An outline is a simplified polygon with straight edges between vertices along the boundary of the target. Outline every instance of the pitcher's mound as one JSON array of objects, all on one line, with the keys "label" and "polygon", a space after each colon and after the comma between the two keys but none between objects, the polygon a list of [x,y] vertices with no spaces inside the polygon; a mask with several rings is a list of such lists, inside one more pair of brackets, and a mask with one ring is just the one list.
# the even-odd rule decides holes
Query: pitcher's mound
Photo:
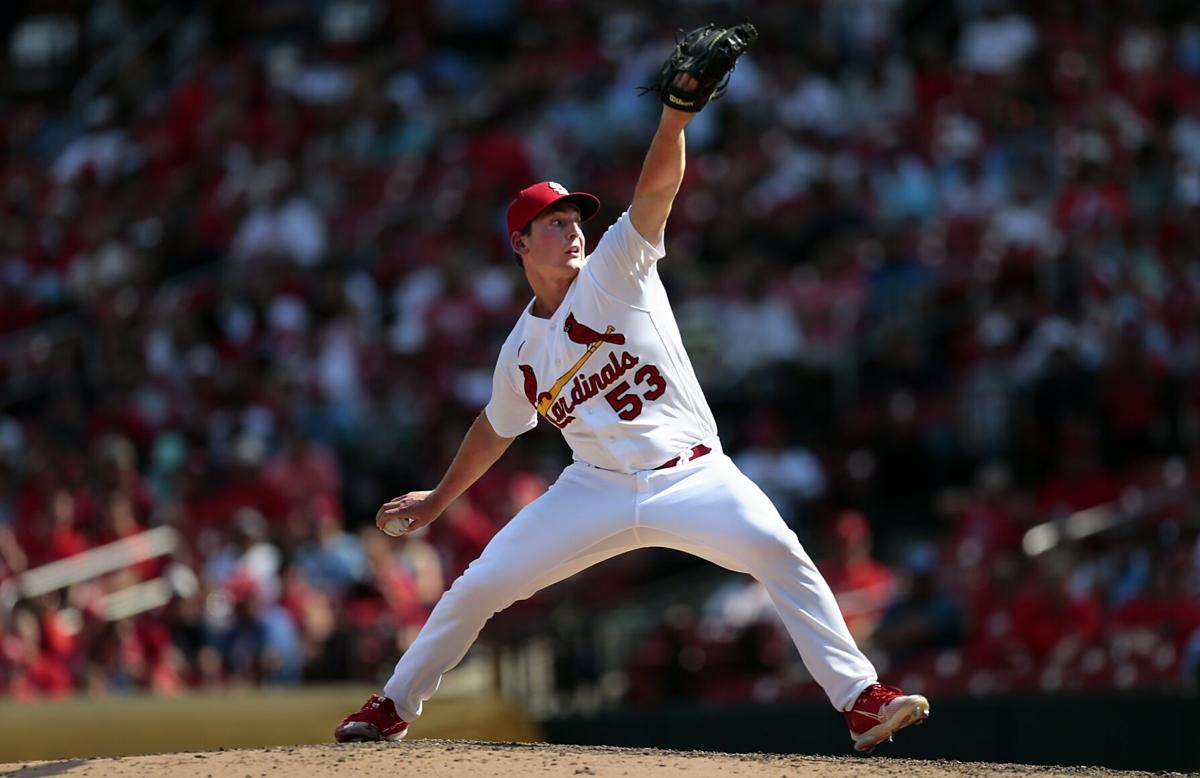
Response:
[{"label": "pitcher's mound", "polygon": [[385,744],[316,745],[21,763],[0,765],[1,776],[86,776],[92,778],[115,776],[188,776],[199,778],[298,776],[302,778],[407,775],[423,778],[473,778],[521,776],[620,776],[666,778],[796,777],[833,775],[870,777],[903,775],[940,776],[1047,776],[1052,775],[1131,776],[1135,773],[1089,768],[1044,768],[1032,766],[897,759],[882,757],[816,757],[789,755],[737,754],[541,744],[418,739],[396,745]]}]

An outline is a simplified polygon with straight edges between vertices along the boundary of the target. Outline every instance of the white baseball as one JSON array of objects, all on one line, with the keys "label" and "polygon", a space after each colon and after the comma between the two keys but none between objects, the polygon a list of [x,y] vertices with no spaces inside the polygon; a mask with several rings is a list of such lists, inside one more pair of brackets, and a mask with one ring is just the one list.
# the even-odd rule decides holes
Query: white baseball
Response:
[{"label": "white baseball", "polygon": [[411,518],[392,517],[386,521],[383,529],[386,534],[394,537],[406,534],[413,521]]}]

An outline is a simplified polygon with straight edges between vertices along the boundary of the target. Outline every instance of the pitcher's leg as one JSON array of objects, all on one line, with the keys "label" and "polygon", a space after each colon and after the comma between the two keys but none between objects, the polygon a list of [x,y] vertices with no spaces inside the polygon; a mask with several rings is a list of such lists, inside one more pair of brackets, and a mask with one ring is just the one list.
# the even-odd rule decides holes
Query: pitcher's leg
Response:
[{"label": "pitcher's leg", "polygon": [[409,722],[420,716],[423,702],[437,692],[442,676],[460,662],[488,620],[497,612],[543,588],[599,562],[640,545],[632,527],[633,492],[611,483],[590,483],[564,475],[548,492],[527,506],[496,535],[481,554],[442,596],[414,641],[400,659],[383,691],[403,719]]},{"label": "pitcher's leg", "polygon": [[866,687],[877,681],[876,670],[854,642],[830,588],[802,546],[767,497],[725,457],[656,492],[640,506],[640,521],[649,529],[661,530],[680,539],[672,546],[734,570],[748,572],[764,585],[807,669],[839,711],[848,709]]}]

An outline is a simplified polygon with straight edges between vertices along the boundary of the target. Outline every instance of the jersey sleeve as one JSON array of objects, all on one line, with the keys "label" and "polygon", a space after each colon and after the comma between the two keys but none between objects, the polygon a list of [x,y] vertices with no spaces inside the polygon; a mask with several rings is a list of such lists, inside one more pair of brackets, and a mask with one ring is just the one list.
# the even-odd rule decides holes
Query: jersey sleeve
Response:
[{"label": "jersey sleeve", "polygon": [[498,361],[493,376],[491,397],[485,409],[488,420],[495,432],[502,437],[511,438],[516,437],[534,428],[537,423],[537,412],[526,397],[516,387],[511,369],[506,367],[510,362],[503,359],[504,353]]},{"label": "jersey sleeve", "polygon": [[658,245],[651,245],[633,226],[627,209],[607,230],[588,259],[586,267],[598,285],[608,293],[624,301],[635,303],[640,299],[647,280],[653,275],[657,261],[666,254],[661,240]]}]

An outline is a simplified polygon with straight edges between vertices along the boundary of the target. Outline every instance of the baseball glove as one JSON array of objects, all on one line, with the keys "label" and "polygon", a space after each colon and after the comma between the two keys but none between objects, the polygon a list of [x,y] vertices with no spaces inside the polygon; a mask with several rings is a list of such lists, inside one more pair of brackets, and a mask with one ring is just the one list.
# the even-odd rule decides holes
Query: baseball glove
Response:
[{"label": "baseball glove", "polygon": [[[721,96],[726,89],[730,75],[738,59],[758,38],[757,30],[751,23],[744,23],[728,29],[709,24],[686,33],[664,64],[653,85],[641,88],[640,94],[655,91],[665,105],[685,112],[698,112],[710,101]],[[699,84],[694,90],[686,90],[676,85],[675,80],[680,73],[691,75]]]}]

